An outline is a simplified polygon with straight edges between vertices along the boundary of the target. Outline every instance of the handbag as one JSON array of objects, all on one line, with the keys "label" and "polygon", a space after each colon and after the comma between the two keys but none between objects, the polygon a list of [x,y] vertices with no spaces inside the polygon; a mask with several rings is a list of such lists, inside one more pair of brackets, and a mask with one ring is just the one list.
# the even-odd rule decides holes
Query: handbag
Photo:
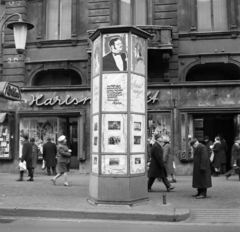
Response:
[{"label": "handbag", "polygon": [[214,158],[214,152],[211,152],[210,158],[210,162],[213,162]]},{"label": "handbag", "polygon": [[46,163],[44,159],[42,162],[42,170],[45,170],[46,166]]},{"label": "handbag", "polygon": [[19,165],[20,171],[24,171],[28,169],[26,167],[26,162],[25,161],[21,162],[20,160]]}]

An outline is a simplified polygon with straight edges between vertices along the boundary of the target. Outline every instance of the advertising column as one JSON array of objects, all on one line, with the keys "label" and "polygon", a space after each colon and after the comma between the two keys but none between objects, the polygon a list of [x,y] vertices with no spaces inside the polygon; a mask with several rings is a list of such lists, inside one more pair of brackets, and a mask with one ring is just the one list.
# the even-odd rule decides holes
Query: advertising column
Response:
[{"label": "advertising column", "polygon": [[150,36],[147,33],[134,27],[110,27],[106,28],[100,28],[91,35],[90,37],[93,42],[92,51],[92,86],[91,139],[91,172],[89,190],[89,201],[98,204],[102,203],[117,204],[132,204],[136,202],[144,201],[148,199],[147,192],[146,148],[146,97],[147,43],[146,39]]}]

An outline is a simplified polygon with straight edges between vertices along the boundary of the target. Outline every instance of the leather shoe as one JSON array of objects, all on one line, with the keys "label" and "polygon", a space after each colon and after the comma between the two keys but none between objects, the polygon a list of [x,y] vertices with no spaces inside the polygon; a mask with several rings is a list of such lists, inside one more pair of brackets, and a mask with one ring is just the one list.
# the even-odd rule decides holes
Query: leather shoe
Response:
[{"label": "leather shoe", "polygon": [[193,197],[197,197],[201,194],[198,193],[193,195],[191,196]]},{"label": "leather shoe", "polygon": [[168,193],[169,192],[174,189],[176,188],[173,186],[169,186],[171,187],[167,188]]},{"label": "leather shoe", "polygon": [[31,178],[26,181],[34,181],[33,178]]},{"label": "leather shoe", "polygon": [[148,192],[152,192],[152,190],[150,189],[148,189]]},{"label": "leather shoe", "polygon": [[21,178],[19,179],[16,180],[18,181],[23,181],[23,179]]},{"label": "leather shoe", "polygon": [[200,195],[195,197],[197,198],[195,199],[203,199],[207,197],[204,195]]}]

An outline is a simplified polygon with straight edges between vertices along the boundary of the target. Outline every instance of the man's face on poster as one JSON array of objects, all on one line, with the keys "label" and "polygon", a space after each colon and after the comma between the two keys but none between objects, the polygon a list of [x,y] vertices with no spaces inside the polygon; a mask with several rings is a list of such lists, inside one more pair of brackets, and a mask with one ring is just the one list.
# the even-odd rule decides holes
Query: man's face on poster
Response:
[{"label": "man's face on poster", "polygon": [[121,40],[119,39],[114,42],[114,46],[111,46],[112,50],[112,52],[119,53],[121,53],[123,48],[123,44]]}]

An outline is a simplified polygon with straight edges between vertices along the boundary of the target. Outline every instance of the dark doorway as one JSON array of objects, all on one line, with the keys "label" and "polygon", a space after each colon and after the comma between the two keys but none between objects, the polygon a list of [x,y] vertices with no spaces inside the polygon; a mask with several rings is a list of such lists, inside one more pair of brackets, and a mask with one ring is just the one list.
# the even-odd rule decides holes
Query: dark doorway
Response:
[{"label": "dark doorway", "polygon": [[228,149],[226,153],[227,164],[225,165],[228,171],[231,167],[231,148],[233,144],[236,131],[235,129],[234,120],[235,114],[205,114],[199,115],[194,115],[195,120],[196,119],[203,119],[203,133],[204,135],[208,135],[213,142],[214,142],[214,138],[220,133],[224,134],[223,135],[224,140],[225,139],[227,143]]}]

